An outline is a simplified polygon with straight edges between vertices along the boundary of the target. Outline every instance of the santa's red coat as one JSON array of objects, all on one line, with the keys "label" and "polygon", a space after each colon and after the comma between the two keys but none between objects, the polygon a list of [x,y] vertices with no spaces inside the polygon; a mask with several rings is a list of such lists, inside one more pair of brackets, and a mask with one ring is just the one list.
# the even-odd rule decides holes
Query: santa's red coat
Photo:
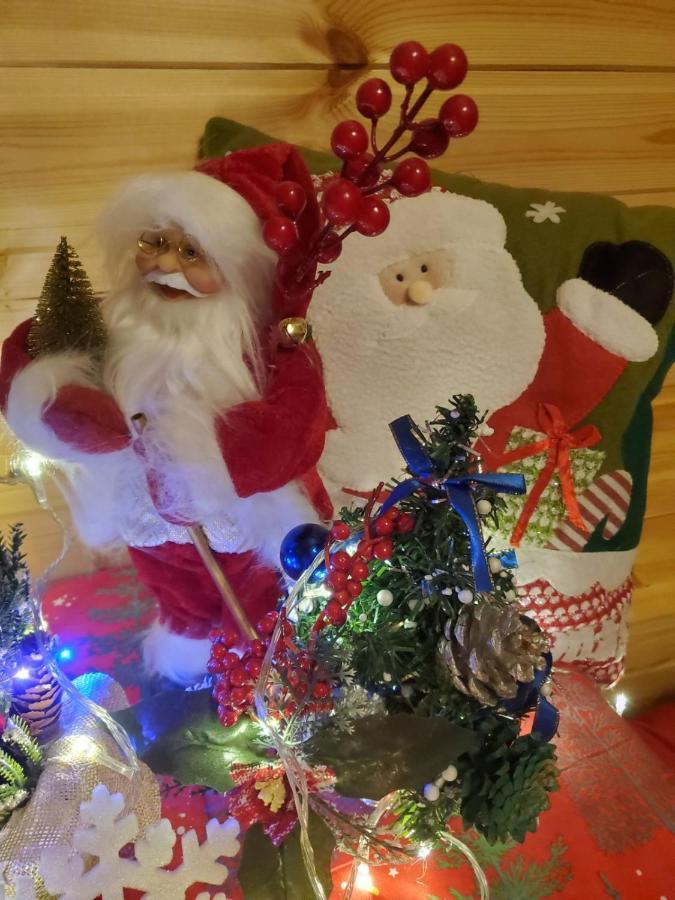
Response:
[{"label": "santa's red coat", "polygon": [[[243,403],[227,410],[227,418],[220,417],[214,422],[218,443],[237,494],[243,497],[280,488],[292,482],[300,483],[318,510],[326,510],[327,498],[315,470],[330,422],[319,357],[311,344],[287,350],[271,347],[267,355],[268,383],[262,399]],[[165,543],[158,546],[129,548],[141,580],[152,589],[159,603],[163,622],[173,631],[191,637],[204,637],[221,618],[221,598],[192,544]],[[122,412],[109,394],[81,385],[66,385],[59,390],[53,403],[42,411],[42,419],[61,441],[85,453],[110,453],[125,448],[132,440]],[[213,553],[253,623],[276,603],[281,592],[277,571],[259,563],[252,552],[236,553]],[[3,344],[0,366],[0,405],[5,413],[13,379],[32,361],[26,345],[32,319],[20,324]],[[149,471],[149,486],[152,494],[153,478]]]}]

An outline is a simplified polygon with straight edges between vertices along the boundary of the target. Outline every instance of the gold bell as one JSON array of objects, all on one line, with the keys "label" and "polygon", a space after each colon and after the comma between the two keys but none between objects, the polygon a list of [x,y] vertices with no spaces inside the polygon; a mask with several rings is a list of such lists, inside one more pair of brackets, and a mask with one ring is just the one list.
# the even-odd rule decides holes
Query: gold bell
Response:
[{"label": "gold bell", "polygon": [[312,330],[311,326],[307,320],[301,317],[291,317],[281,320],[278,327],[280,332],[282,344],[287,347],[297,346],[312,339]]}]

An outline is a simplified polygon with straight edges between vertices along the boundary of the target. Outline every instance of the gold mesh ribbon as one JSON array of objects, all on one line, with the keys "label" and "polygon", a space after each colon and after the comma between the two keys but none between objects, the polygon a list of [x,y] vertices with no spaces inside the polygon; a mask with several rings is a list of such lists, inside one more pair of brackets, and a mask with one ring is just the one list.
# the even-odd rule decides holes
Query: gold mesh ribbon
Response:
[{"label": "gold mesh ribbon", "polygon": [[[51,898],[37,872],[37,863],[43,849],[56,846],[70,846],[78,822],[81,803],[90,799],[93,788],[101,782],[112,792],[120,792],[125,798],[124,813],[135,813],[141,832],[160,819],[161,804],[158,784],[150,769],[139,761],[134,768],[120,762],[120,752],[118,744],[91,709],[90,703],[80,702],[70,694],[65,701],[60,723],[60,733],[46,751],[45,767],[35,791],[27,805],[14,813],[0,834],[0,869],[5,866],[5,879],[12,884],[19,876],[29,876],[34,882],[36,900],[47,900]],[[75,684],[89,700],[112,712],[128,705],[123,689],[111,677],[97,673],[76,679]],[[12,897],[12,887],[5,888],[8,897]]]}]

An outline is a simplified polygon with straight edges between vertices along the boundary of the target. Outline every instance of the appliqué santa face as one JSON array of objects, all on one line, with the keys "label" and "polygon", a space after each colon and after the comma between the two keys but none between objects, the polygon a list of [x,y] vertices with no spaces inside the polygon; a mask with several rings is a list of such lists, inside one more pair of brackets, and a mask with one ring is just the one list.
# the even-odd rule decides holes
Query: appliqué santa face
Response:
[{"label": "appliqu\u00e9 santa face", "polygon": [[348,240],[330,278],[317,290],[309,310],[324,368],[328,398],[339,428],[329,433],[319,469],[332,490],[344,486],[368,490],[400,469],[400,456],[387,428],[389,421],[408,412],[416,419],[427,420],[453,393],[473,392],[479,408],[495,410],[515,400],[533,379],[545,342],[542,316],[534,300],[526,293],[515,261],[505,249],[506,226],[497,209],[484,202],[435,190],[418,198],[397,200],[391,204],[391,226],[380,238],[352,236]]}]

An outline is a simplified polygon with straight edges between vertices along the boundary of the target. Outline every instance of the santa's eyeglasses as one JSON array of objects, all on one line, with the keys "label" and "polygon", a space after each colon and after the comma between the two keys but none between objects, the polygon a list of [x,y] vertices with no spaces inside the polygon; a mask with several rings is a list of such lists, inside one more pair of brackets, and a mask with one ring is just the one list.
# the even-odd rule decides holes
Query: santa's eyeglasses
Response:
[{"label": "santa's eyeglasses", "polygon": [[159,256],[174,248],[182,262],[190,265],[207,262],[207,256],[197,241],[188,234],[183,234],[177,242],[170,232],[162,230],[145,230],[139,237],[137,243],[140,250],[148,256]]}]

